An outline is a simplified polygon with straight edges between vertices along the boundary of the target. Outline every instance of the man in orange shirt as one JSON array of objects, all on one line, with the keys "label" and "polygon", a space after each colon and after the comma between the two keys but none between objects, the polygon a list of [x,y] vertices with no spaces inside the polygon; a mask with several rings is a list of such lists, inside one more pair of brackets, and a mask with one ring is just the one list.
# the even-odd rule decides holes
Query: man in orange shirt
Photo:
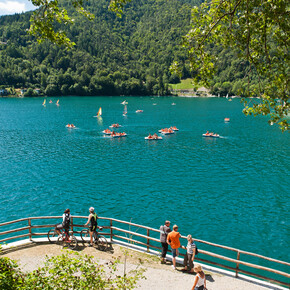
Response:
[{"label": "man in orange shirt", "polygon": [[179,232],[178,231],[178,226],[176,225],[173,226],[173,231],[168,234],[167,239],[167,243],[171,246],[173,258],[173,264],[172,266],[175,271],[176,269],[176,257],[179,255],[178,248],[182,247],[181,246],[179,239],[181,236]]}]

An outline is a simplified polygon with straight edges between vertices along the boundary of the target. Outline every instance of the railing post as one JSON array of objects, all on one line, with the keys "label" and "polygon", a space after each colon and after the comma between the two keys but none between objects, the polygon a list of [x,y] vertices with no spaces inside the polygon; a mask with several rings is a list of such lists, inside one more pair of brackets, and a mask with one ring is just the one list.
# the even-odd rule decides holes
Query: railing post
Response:
[{"label": "railing post", "polygon": [[29,233],[29,240],[32,241],[32,237],[31,224],[31,220],[32,219],[28,218]]},{"label": "railing post", "polygon": [[[239,263],[237,263],[236,266],[236,275],[234,276],[238,277],[239,267]],[[240,253],[238,250],[237,255],[237,260],[240,260]]]},{"label": "railing post", "polygon": [[110,218],[110,236],[111,242],[112,244],[113,236],[113,232],[112,225],[113,227],[113,222]]},{"label": "railing post", "polygon": [[72,234],[74,232],[73,219],[73,217],[71,217],[71,228]]},{"label": "railing post", "polygon": [[[147,239],[147,252],[149,252],[149,247],[150,243],[149,245],[150,241],[151,240]],[[147,237],[149,237],[150,233],[150,231],[151,230],[147,229]]]}]

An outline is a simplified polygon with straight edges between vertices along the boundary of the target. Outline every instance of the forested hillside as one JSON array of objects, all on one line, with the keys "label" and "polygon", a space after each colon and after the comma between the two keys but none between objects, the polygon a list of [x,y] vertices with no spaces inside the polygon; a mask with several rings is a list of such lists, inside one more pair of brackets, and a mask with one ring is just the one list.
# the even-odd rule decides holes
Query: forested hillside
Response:
[{"label": "forested hillside", "polygon": [[[169,68],[173,61],[183,62],[182,78],[187,78],[195,75],[190,70],[187,61],[187,51],[181,47],[182,38],[189,30],[191,6],[199,5],[200,0],[163,0],[159,1],[151,0],[136,0],[127,5],[122,18],[118,18],[114,13],[108,11],[108,1],[104,0],[95,1],[89,0],[86,5],[87,9],[95,15],[95,19],[91,21],[79,15],[75,15],[75,23],[61,28],[66,30],[69,38],[77,44],[69,51],[48,42],[39,44],[27,33],[31,13],[20,14],[12,16],[5,16],[0,18],[0,88],[37,88],[48,95],[168,95],[168,84],[178,82],[179,78],[169,72]],[[230,50],[222,50],[218,47],[213,47],[214,51],[220,49],[217,68],[217,73],[211,82],[211,93],[224,95],[229,94],[243,95],[243,91],[247,89],[249,80],[245,78],[249,63],[237,59],[236,53]],[[253,78],[249,81],[253,92],[258,81]],[[64,0],[63,4],[69,11],[69,0]],[[33,93],[30,89],[28,94]]]},{"label": "forested hillside", "polygon": [[[97,1],[89,0],[86,7],[96,16],[94,21],[90,21],[78,15],[75,19],[74,24],[67,26],[68,35],[76,44],[72,50],[67,51],[48,42],[39,44],[25,31],[29,26],[30,13],[18,15],[1,17],[0,22],[0,65],[0,85],[4,88],[10,87],[19,88],[39,88],[47,95],[139,95],[164,95],[168,93],[168,83],[177,78],[169,73],[169,67],[174,59],[182,60],[186,59],[186,53],[180,46],[182,36],[189,30],[190,14],[190,7],[200,1],[182,1],[178,0],[166,1],[141,0],[133,2],[127,6],[121,19],[107,9],[108,2],[104,0]],[[188,74],[184,68],[184,75]]]}]

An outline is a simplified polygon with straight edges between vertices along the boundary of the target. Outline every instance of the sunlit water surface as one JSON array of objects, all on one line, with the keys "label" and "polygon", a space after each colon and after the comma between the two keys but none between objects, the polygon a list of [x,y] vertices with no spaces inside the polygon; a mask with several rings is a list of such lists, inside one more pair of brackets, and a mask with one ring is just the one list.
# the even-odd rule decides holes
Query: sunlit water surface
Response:
[{"label": "sunlit water surface", "polygon": [[[166,218],[179,225],[180,232],[185,235],[191,233],[194,237],[284,260],[289,261],[289,152],[289,133],[282,134],[276,126],[267,126],[267,119],[262,117],[245,117],[242,113],[242,105],[238,99],[229,102],[225,99],[211,98],[174,98],[128,97],[128,117],[122,117],[124,98],[114,97],[61,97],[59,107],[55,106],[56,99],[52,97],[53,103],[42,106],[42,99],[37,98],[15,99],[0,99],[0,177],[1,191],[0,222],[8,221],[23,217],[35,216],[60,215],[67,206],[74,215],[87,215],[89,206],[95,206],[99,215],[126,220],[158,228]],[[113,123],[120,123],[129,137],[121,139],[104,138],[101,132]],[[180,131],[159,141],[145,141],[144,137],[174,124]],[[207,130],[219,133],[224,138],[214,139],[201,137]],[[94,118],[100,106],[104,109],[102,119]],[[71,130],[64,127],[68,123],[74,123],[78,129]],[[224,123],[224,117],[230,117],[230,123]],[[143,109],[144,113],[134,113],[138,109]]]}]

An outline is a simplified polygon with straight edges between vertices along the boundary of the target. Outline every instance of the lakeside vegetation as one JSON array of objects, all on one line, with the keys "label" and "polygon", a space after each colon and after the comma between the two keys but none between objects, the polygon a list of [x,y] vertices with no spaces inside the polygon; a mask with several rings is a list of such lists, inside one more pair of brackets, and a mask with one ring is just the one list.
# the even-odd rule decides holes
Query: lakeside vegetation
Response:
[{"label": "lakeside vegetation", "polygon": [[[28,272],[22,271],[16,261],[7,257],[0,257],[0,266],[1,270],[0,281],[0,288],[3,289],[58,289],[134,289],[138,281],[144,278],[145,269],[141,268],[125,272],[125,265],[124,268],[124,275],[120,275],[117,271],[117,266],[121,261],[117,258],[113,259],[105,266],[95,260],[93,256],[66,250],[60,255],[50,257],[46,256],[44,266],[40,267],[36,270]],[[128,255],[128,251],[124,249],[124,256]]]},{"label": "lakeside vegetation", "polygon": [[92,22],[80,16],[75,15],[75,23],[70,26],[68,34],[76,43],[75,47],[68,51],[47,41],[40,44],[34,42],[32,37],[24,30],[29,27],[29,19],[32,13],[0,17],[0,39],[5,40],[6,44],[0,45],[0,82],[1,88],[38,88],[47,95],[139,95],[169,95],[168,83],[178,81],[178,78],[169,72],[169,66],[174,59],[186,59],[186,52],[180,47],[181,39],[189,27],[190,11],[191,5],[185,1],[155,1],[132,3],[127,7],[125,15],[120,19],[111,12],[107,12],[106,1],[102,0],[97,2],[88,1],[87,5],[97,17]]},{"label": "lakeside vegetation", "polygon": [[[187,56],[186,50],[181,47],[182,37],[189,30],[190,16],[190,11],[193,5],[199,5],[201,1],[149,1],[133,2],[127,5],[122,18],[117,18],[115,14],[107,10],[106,1],[102,0],[95,3],[91,0],[85,5],[95,16],[94,20],[90,21],[79,15],[74,15],[75,21],[68,28],[67,34],[76,44],[72,50],[66,50],[47,41],[39,44],[34,41],[33,37],[27,34],[31,13],[0,17],[0,39],[4,40],[0,47],[0,90],[9,88],[17,95],[23,96],[46,95],[50,96],[63,95],[168,95],[171,88],[192,89],[190,67],[186,60]],[[246,81],[242,82],[245,66],[239,66],[232,51],[221,50],[222,59],[219,68],[220,74],[215,78],[210,86],[210,92],[217,95],[238,94],[241,87],[246,86]],[[177,74],[171,74],[169,68],[173,61],[181,62],[181,83]],[[18,95],[19,89],[28,90]],[[42,93],[36,94],[35,89]]]}]

